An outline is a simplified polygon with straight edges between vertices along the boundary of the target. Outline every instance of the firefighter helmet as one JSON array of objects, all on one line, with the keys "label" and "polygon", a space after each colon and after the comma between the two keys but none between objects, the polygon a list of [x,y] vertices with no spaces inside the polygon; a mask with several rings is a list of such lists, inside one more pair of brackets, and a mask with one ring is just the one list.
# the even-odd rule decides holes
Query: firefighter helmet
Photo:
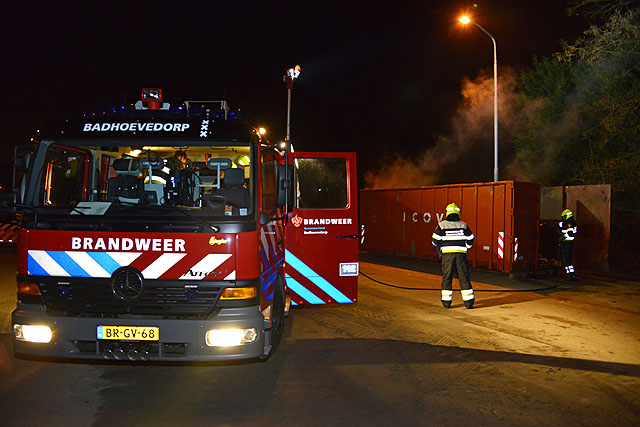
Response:
[{"label": "firefighter helmet", "polygon": [[573,216],[573,212],[571,210],[567,209],[565,209],[562,213],[561,215],[564,220],[565,218],[565,220]]},{"label": "firefighter helmet", "polygon": [[457,204],[453,203],[451,203],[446,206],[446,215],[444,216],[447,216],[451,214],[460,214],[460,209]]}]

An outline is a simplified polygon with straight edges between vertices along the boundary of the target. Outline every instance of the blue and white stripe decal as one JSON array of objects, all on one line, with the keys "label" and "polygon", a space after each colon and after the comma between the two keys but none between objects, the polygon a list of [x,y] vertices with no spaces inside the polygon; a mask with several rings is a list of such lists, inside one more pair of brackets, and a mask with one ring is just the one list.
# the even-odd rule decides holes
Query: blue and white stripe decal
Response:
[{"label": "blue and white stripe decal", "polygon": [[287,286],[302,298],[308,302],[312,304],[325,304],[325,302],[307,289],[297,281],[288,274],[285,275]]},{"label": "blue and white stripe decal", "polygon": [[[28,250],[28,274],[41,276],[72,277],[110,278],[116,269],[131,265],[143,252],[100,252]],[[213,271],[230,258],[233,254],[226,253],[222,254],[207,254],[181,276],[179,280],[203,280],[206,275],[196,273]],[[141,272],[142,276],[146,279],[158,279],[185,257],[187,253],[164,253],[151,261]],[[235,270],[225,276],[225,280],[235,280]]]},{"label": "blue and white stripe decal", "polygon": [[[339,303],[352,303],[352,301],[325,279],[314,271],[289,251],[285,249],[285,262],[300,273],[333,299],[335,301]],[[322,300],[302,286],[301,284],[293,279],[288,275],[286,275],[287,285],[297,294],[312,304],[319,304],[324,303]]]},{"label": "blue and white stripe decal", "polygon": [[28,274],[33,275],[65,277],[82,277],[109,278],[117,268],[130,265],[136,259],[141,255],[141,252],[92,252],[28,250]]}]

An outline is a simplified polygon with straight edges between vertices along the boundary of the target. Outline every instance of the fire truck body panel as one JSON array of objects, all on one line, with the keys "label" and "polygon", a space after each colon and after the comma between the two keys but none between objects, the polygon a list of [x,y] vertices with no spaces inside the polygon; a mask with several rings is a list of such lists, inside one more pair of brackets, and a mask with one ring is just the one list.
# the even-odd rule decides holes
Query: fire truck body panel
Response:
[{"label": "fire truck body panel", "polygon": [[356,158],[355,153],[321,153],[295,152],[291,159],[294,169],[295,201],[286,230],[285,274],[293,304],[354,303],[357,299],[357,280],[359,272],[358,254],[358,212],[356,191],[350,191],[357,188]]},{"label": "fire truck body panel", "polygon": [[177,108],[161,103],[161,110],[145,110],[144,104],[90,116],[79,122],[66,122],[61,129],[39,132],[34,145],[15,161],[13,198],[0,198],[0,212],[19,211],[20,219],[17,272],[18,302],[12,317],[15,353],[35,356],[132,360],[230,360],[268,357],[280,340],[291,293],[295,304],[356,302],[357,296],[357,214],[355,153],[284,153],[262,140],[259,134],[240,121],[227,119],[232,115],[223,101],[218,109],[186,103]]}]

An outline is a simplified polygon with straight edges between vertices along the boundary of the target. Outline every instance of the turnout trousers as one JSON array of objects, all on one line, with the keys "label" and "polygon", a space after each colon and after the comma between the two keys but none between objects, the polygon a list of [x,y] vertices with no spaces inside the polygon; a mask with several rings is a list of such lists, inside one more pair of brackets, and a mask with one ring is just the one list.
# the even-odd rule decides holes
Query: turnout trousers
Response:
[{"label": "turnout trousers", "polygon": [[443,305],[448,308],[451,303],[453,294],[452,287],[452,282],[455,271],[457,272],[461,290],[462,298],[467,308],[472,308],[474,301],[474,295],[470,279],[470,270],[467,258],[465,253],[442,253],[442,267],[441,298]]},{"label": "turnout trousers", "polygon": [[561,249],[562,261],[565,271],[566,275],[572,280],[575,276],[575,270],[573,264],[573,241],[561,241]]}]

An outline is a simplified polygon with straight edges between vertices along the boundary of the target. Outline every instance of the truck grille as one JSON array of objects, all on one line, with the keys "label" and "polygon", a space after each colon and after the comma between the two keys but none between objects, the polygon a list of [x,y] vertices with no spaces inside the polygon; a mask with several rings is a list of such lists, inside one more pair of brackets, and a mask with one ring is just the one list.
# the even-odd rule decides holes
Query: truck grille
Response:
[{"label": "truck grille", "polygon": [[93,279],[89,282],[84,283],[80,281],[68,284],[50,283],[40,283],[41,291],[48,308],[53,310],[77,313],[134,314],[147,315],[205,315],[211,313],[218,299],[223,286],[215,283],[182,283],[185,281],[170,281],[146,280],[139,296],[130,300],[125,300],[114,293],[110,280],[97,280]]}]

